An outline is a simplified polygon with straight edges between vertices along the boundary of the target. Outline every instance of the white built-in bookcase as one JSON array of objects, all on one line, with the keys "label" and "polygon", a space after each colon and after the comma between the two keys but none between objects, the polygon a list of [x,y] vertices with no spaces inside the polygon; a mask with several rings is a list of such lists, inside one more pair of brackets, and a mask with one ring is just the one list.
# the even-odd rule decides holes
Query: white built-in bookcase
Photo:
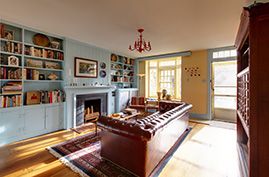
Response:
[{"label": "white built-in bookcase", "polygon": [[[4,25],[6,31],[12,31],[13,33],[14,39],[10,40],[6,39],[2,36],[0,39],[0,55],[3,59],[0,63],[0,68],[16,69],[20,69],[36,70],[41,74],[45,74],[45,80],[33,80],[20,78],[18,79],[0,79],[0,85],[1,87],[0,96],[2,96],[2,87],[8,82],[18,81],[22,83],[22,98],[21,107],[25,106],[25,93],[29,91],[45,90],[49,91],[57,89],[63,90],[64,74],[64,38],[56,35],[53,35],[43,32],[26,27],[18,25],[5,21],[1,20],[0,23]],[[44,47],[33,44],[33,36],[38,33],[46,35],[50,40],[50,41],[55,40],[60,41],[60,47],[57,49],[49,47]],[[48,51],[48,50],[52,51],[56,53],[58,52],[63,55],[63,59],[52,58],[48,58],[33,56],[25,54],[26,49],[32,47],[39,49]],[[54,62],[60,64],[60,69],[54,69],[42,67],[43,68],[30,67],[25,64],[28,59],[33,60],[45,62]],[[7,43],[14,43],[14,45],[18,45],[18,44],[22,46],[21,53],[4,51],[3,46]],[[19,66],[9,66],[6,58],[10,56],[16,56],[19,60]],[[48,80],[47,75],[53,73],[58,76],[58,80]],[[0,108],[1,109],[10,109],[8,108]]]}]

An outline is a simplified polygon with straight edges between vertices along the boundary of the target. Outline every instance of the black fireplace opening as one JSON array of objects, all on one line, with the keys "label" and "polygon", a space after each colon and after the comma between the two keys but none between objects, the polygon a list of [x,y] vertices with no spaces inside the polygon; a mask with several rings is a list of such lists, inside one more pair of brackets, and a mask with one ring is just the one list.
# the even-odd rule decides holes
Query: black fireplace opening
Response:
[{"label": "black fireplace opening", "polygon": [[94,113],[98,112],[100,116],[101,115],[106,115],[107,113],[107,94],[105,93],[97,93],[99,94],[95,94],[77,95],[76,98],[76,126],[79,126],[85,123],[85,119],[84,121],[85,115],[87,113]]},{"label": "black fireplace opening", "polygon": [[88,109],[88,107],[91,111],[95,112],[99,112],[100,116],[102,112],[101,111],[101,99],[96,99],[94,100],[85,100],[84,105],[84,111]]}]

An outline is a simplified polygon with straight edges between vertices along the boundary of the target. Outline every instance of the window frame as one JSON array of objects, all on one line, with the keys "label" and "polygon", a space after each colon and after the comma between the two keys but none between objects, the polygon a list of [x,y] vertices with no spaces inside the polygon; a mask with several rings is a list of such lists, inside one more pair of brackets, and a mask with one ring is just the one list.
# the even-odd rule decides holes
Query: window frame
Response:
[{"label": "window frame", "polygon": [[[171,97],[177,99],[181,99],[181,88],[182,78],[181,80],[182,73],[181,75],[182,69],[182,57],[175,57],[171,58],[161,59],[154,60],[150,60],[146,61],[146,72],[148,77],[146,78],[147,86],[146,93],[146,97],[158,98],[157,97],[157,91],[161,91],[160,89],[161,81],[160,83],[161,71],[163,70],[167,70],[174,71],[174,78],[176,82],[175,84],[174,95],[170,95],[173,96]],[[157,76],[156,77],[156,83],[157,89],[156,94],[152,95],[151,94],[150,89],[151,91],[150,77],[151,79],[150,72],[151,69],[156,69]],[[162,61],[175,61],[175,65],[167,66],[160,66],[160,62],[164,62]],[[150,66],[150,62],[157,62],[157,65],[155,66]],[[169,81],[168,83],[172,83],[172,80],[171,82]]]}]

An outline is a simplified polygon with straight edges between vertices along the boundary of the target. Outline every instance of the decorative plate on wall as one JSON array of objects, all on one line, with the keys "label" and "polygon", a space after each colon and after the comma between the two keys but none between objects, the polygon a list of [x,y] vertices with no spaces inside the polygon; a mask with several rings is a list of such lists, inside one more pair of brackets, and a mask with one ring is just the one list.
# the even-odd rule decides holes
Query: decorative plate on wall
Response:
[{"label": "decorative plate on wall", "polygon": [[102,70],[100,72],[100,76],[101,78],[105,78],[106,76],[106,71]]},{"label": "decorative plate on wall", "polygon": [[34,35],[33,38],[33,43],[36,45],[45,47],[49,47],[50,43],[50,42],[49,38],[45,35],[38,33]]},{"label": "decorative plate on wall", "polygon": [[103,62],[100,63],[100,68],[103,69],[107,68],[106,67],[106,64]]},{"label": "decorative plate on wall", "polygon": [[112,62],[116,62],[118,59],[117,55],[113,54],[111,54],[111,60]]}]

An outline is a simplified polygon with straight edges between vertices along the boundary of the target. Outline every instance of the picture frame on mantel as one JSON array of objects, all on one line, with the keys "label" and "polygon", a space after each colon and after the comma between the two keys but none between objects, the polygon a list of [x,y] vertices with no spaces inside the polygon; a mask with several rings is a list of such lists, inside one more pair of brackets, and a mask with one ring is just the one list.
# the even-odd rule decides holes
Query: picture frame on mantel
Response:
[{"label": "picture frame on mantel", "polygon": [[94,60],[88,59],[77,57],[75,57],[75,61],[74,70],[75,77],[92,78],[97,78],[98,76],[98,61]]}]

